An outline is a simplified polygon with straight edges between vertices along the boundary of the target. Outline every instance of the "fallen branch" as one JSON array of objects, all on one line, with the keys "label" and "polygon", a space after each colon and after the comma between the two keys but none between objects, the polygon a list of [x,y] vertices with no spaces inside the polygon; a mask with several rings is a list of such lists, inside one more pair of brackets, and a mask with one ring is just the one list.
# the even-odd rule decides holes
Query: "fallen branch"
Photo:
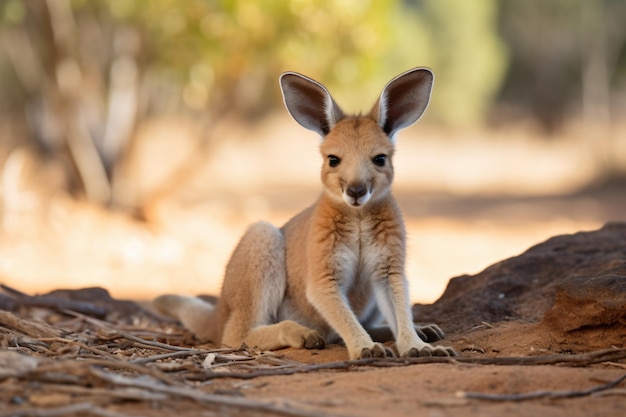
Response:
[{"label": "fallen branch", "polygon": [[58,337],[53,337],[51,338],[40,338],[39,341],[46,343],[53,343],[53,342],[66,344],[70,345],[77,346],[82,349],[86,350],[98,356],[102,356],[116,361],[120,361],[120,358],[108,352],[86,344],[82,342],[75,340]]},{"label": "fallen branch", "polygon": [[176,386],[181,384],[172,379],[164,373],[154,368],[133,363],[121,360],[111,360],[96,358],[91,358],[78,361],[74,360],[50,361],[40,364],[34,369],[27,368],[18,374],[9,375],[15,378],[26,379],[36,378],[42,381],[48,382],[66,382],[67,379],[74,379],[82,377],[91,372],[92,368],[97,367],[129,371],[135,372],[139,375],[147,375],[168,385]]},{"label": "fallen branch", "polygon": [[130,387],[118,388],[120,387],[104,388],[89,386],[81,386],[57,384],[48,384],[46,389],[51,392],[58,392],[70,394],[72,399],[81,396],[86,396],[96,398],[101,403],[107,403],[101,400],[107,397],[123,400],[140,401],[159,401],[169,399],[166,395],[160,393],[156,393]]},{"label": "fallen branch", "polygon": [[129,340],[135,342],[152,347],[158,348],[171,351],[185,351],[187,352],[196,350],[196,349],[178,346],[171,345],[156,341],[152,341],[140,338],[127,333],[124,333],[119,336]]},{"label": "fallen branch", "polygon": [[520,401],[537,399],[542,398],[550,398],[554,399],[559,398],[573,398],[587,396],[610,389],[617,386],[626,379],[626,374],[625,374],[615,380],[608,383],[590,388],[585,390],[577,391],[548,391],[544,390],[517,394],[490,394],[475,392],[461,392],[457,394],[460,398],[471,399],[476,399],[492,401]]},{"label": "fallen branch", "polygon": [[174,358],[178,358],[197,355],[202,354],[207,354],[211,351],[201,350],[185,350],[183,351],[178,351],[147,357],[143,357],[130,360],[130,363],[140,364],[144,364],[161,360]]},{"label": "fallen branch", "polygon": [[137,388],[165,394],[175,397],[189,399],[201,404],[207,404],[222,407],[233,408],[237,410],[254,411],[255,413],[266,412],[277,415],[304,417],[323,416],[327,415],[317,410],[308,411],[296,409],[291,407],[285,408],[269,403],[251,400],[239,397],[232,397],[221,395],[210,394],[199,390],[186,387],[174,387],[161,385],[149,380],[134,378],[130,378],[122,375],[110,373],[94,367],[90,369],[93,375],[116,386],[125,386]]},{"label": "fallen branch", "polygon": [[22,319],[7,311],[0,310],[0,326],[15,330],[21,333],[34,338],[49,337],[58,337],[65,333],[65,332],[57,328],[55,328],[43,322]]},{"label": "fallen branch", "polygon": [[280,375],[288,375],[326,370],[348,370],[358,367],[386,367],[403,366],[417,364],[440,364],[445,363],[452,364],[457,363],[481,365],[499,365],[504,366],[523,365],[530,366],[562,364],[572,366],[584,366],[609,361],[616,361],[626,359],[626,349],[608,349],[599,351],[573,355],[564,355],[558,354],[552,355],[525,357],[495,357],[491,358],[477,357],[430,357],[408,358],[373,358],[308,365],[290,368],[266,369],[246,373],[236,372],[223,372],[196,374],[189,379],[202,380],[208,380],[220,378],[253,379],[258,377]]},{"label": "fallen branch", "polygon": [[31,407],[12,410],[6,413],[0,413],[0,417],[52,417],[72,415],[92,415],[102,417],[130,417],[126,414],[121,414],[98,407],[91,403],[84,402],[58,407]]}]

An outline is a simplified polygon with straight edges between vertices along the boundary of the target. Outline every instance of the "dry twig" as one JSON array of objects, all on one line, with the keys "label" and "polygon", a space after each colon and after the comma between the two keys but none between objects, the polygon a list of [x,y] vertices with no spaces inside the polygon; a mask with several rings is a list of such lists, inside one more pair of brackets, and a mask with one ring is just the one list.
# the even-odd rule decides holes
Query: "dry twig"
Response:
[{"label": "dry twig", "polygon": [[102,417],[128,417],[128,415],[114,412],[105,409],[88,402],[83,402],[57,407],[31,407],[12,410],[6,413],[0,413],[0,417],[52,417],[72,415],[92,415]]},{"label": "dry twig", "polygon": [[79,341],[66,338],[59,337],[55,337],[49,338],[40,338],[40,341],[47,343],[54,343],[52,342],[61,343],[77,346],[94,354],[99,356],[103,356],[113,360],[120,360],[120,358],[104,350],[99,349],[95,347],[87,345],[87,344]]},{"label": "dry twig", "polygon": [[620,377],[608,383],[590,388],[585,390],[577,391],[551,391],[543,390],[526,393],[510,394],[491,394],[475,392],[462,392],[458,393],[458,397],[469,399],[476,399],[492,401],[520,401],[537,399],[542,398],[550,398],[554,399],[559,398],[573,398],[587,396],[603,391],[608,390],[617,386],[626,379],[626,373]]},{"label": "dry twig", "polygon": [[201,404],[208,404],[231,408],[238,410],[249,410],[257,412],[270,412],[275,415],[296,416],[325,416],[319,410],[315,411],[300,410],[293,408],[284,408],[274,404],[250,400],[239,397],[232,397],[220,395],[208,394],[198,390],[182,386],[176,387],[170,387],[154,383],[153,381],[130,378],[120,375],[110,373],[96,368],[91,369],[92,374],[117,386],[128,386],[166,394],[175,398],[177,397],[192,400]]},{"label": "dry twig", "polygon": [[186,352],[195,350],[196,349],[190,348],[171,345],[156,341],[152,341],[140,338],[136,336],[126,333],[124,333],[119,336],[131,341],[132,341],[148,346],[162,349],[172,351],[186,351]]},{"label": "dry twig", "polygon": [[389,358],[385,359],[373,358],[308,365],[284,369],[284,368],[277,369],[273,368],[259,370],[246,373],[232,372],[207,373],[200,375],[196,375],[194,379],[207,380],[221,378],[251,379],[264,376],[285,375],[290,375],[298,373],[306,373],[324,370],[348,370],[358,367],[385,367],[402,366],[414,364],[457,363],[485,365],[499,365],[503,366],[522,365],[530,366],[562,364],[572,366],[585,366],[596,363],[626,359],[626,349],[609,349],[574,355],[551,355],[527,357],[484,357],[430,357],[408,358]]},{"label": "dry twig", "polygon": [[15,330],[21,333],[34,338],[47,337],[56,337],[61,336],[64,332],[47,324],[46,323],[32,320],[26,320],[18,317],[12,313],[0,310],[0,326]]}]

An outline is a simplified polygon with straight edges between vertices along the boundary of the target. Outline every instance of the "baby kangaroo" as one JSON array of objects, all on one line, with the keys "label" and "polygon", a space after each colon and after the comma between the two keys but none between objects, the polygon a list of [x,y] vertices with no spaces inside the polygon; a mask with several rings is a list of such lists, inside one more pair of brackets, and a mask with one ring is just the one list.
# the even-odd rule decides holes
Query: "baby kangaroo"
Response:
[{"label": "baby kangaroo", "polygon": [[249,227],[237,246],[227,266],[221,295],[216,307],[191,296],[163,295],[154,300],[158,309],[177,318],[200,338],[232,346],[246,344],[267,350],[289,347],[322,348],[325,343],[343,339],[351,359],[392,356],[392,352],[380,343],[394,338],[399,356],[452,356],[457,354],[451,347],[432,346],[426,342],[443,338],[443,332],[435,325],[420,327],[413,324],[405,272],[405,228],[399,208],[391,193],[393,174],[392,160],[396,133],[417,121],[428,106],[434,75],[428,69],[416,68],[397,76],[387,84],[368,115],[346,116],[323,85],[298,73],[288,72],[281,75],[280,84],[286,107],[295,120],[304,127],[318,133],[323,139],[320,149],[324,162],[321,171],[323,192],[316,203],[298,214],[280,228],[264,222],[258,222]]}]

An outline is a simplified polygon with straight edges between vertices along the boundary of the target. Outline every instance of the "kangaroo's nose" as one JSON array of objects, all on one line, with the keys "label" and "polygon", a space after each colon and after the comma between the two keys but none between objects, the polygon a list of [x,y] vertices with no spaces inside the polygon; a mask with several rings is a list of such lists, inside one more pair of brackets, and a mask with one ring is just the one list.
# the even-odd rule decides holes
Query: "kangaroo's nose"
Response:
[{"label": "kangaroo's nose", "polygon": [[354,185],[350,185],[347,190],[347,194],[351,197],[355,199],[357,199],[363,196],[367,193],[367,189],[365,185],[363,184],[358,184]]}]

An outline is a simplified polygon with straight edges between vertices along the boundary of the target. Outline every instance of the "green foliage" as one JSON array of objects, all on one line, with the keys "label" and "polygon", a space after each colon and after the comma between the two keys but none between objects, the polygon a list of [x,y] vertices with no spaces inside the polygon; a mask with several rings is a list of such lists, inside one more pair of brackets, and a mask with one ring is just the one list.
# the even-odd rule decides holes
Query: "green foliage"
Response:
[{"label": "green foliage", "polygon": [[[337,94],[352,97],[355,90],[357,94],[350,105],[359,104],[366,94],[381,87],[380,81],[389,77],[380,70],[388,65],[390,46],[398,43],[401,32],[395,29],[393,19],[401,13],[399,1],[375,2],[356,0],[323,1],[315,0],[295,0],[290,2],[269,0],[191,1],[181,3],[165,0],[151,2],[150,8],[137,7],[140,2],[121,0],[110,3],[112,15],[142,28],[149,56],[150,70],[166,73],[182,84],[184,102],[193,107],[202,107],[208,100],[221,102],[227,100],[241,111],[253,113],[267,108],[266,100],[271,99],[278,103],[277,75],[284,70],[298,71],[323,81],[333,87],[341,86]],[[402,70],[415,65],[412,54],[405,54]]]},{"label": "green foliage", "polygon": [[[226,107],[246,118],[280,106],[276,76],[286,70],[302,72],[327,84],[347,111],[366,110],[388,78],[414,66],[430,66],[437,75],[433,99],[427,118],[444,124],[465,125],[484,122],[487,113],[496,101],[549,125],[571,114],[580,101],[582,69],[591,51],[606,47],[609,87],[624,91],[626,32],[623,24],[626,8],[622,0],[549,1],[535,0],[502,2],[497,0],[190,0],[150,0],[149,5],[144,0],[67,0],[71,5],[80,35],[95,22],[104,38],[112,38],[119,28],[133,28],[140,37],[139,61],[145,101],[149,108],[202,111]],[[46,42],[35,1],[0,0],[0,38],[6,30],[23,30],[34,44]],[[23,104],[19,96],[20,74],[14,74],[0,42],[0,86],[5,94],[0,99],[5,107]],[[116,41],[107,39],[99,59],[100,72],[105,74]],[[45,64],[47,48],[33,48],[43,55],[39,60]],[[83,56],[81,62],[88,66],[93,57]]]},{"label": "green foliage", "polygon": [[[372,102],[386,80],[402,71],[415,66],[430,66],[436,71],[437,79],[431,117],[447,123],[466,124],[481,121],[502,80],[506,61],[503,47],[496,33],[497,4],[496,0],[429,0],[412,7],[400,1],[322,0],[296,0],[292,1],[258,0],[187,1],[153,0],[148,8],[138,0],[103,1],[108,7],[113,18],[141,28],[147,50],[148,70],[167,75],[180,84],[184,101],[189,106],[198,108],[226,101],[243,113],[254,114],[267,108],[267,100],[277,104],[276,76],[285,69],[301,72],[328,83],[347,110],[359,111],[364,103]],[[82,7],[93,7],[93,2],[82,2]]]},{"label": "green foliage", "polygon": [[449,124],[458,125],[474,124],[483,120],[488,108],[502,83],[507,64],[506,49],[497,32],[498,2],[494,0],[475,0],[470,2],[461,0],[424,1],[423,14],[430,45],[434,52],[431,58],[434,71],[438,78],[437,87],[431,110],[443,121]]},{"label": "green foliage", "polygon": [[626,3],[622,0],[543,1],[451,0],[111,0],[0,0],[0,117],[11,124],[28,126],[31,141],[68,163],[68,172],[81,171],[74,181],[101,202],[113,198],[114,171],[132,145],[133,130],[146,119],[168,111],[196,115],[210,128],[212,119],[228,114],[248,121],[281,107],[277,76],[287,70],[300,72],[324,82],[347,112],[367,111],[386,81],[401,72],[417,66],[432,67],[436,78],[432,104],[425,118],[447,126],[469,126],[484,123],[495,107],[508,118],[493,117],[506,123],[513,118],[537,120],[546,130],[557,130],[565,119],[581,113],[585,123],[608,124],[622,116],[616,110],[626,95]]},{"label": "green foliage", "polygon": [[19,24],[23,22],[26,13],[26,9],[24,3],[19,0],[7,0],[0,4],[0,23],[11,24]]},{"label": "green foliage", "polygon": [[[431,0],[408,2],[397,0],[385,1],[363,0],[297,0],[289,1],[267,0],[188,0],[183,2],[171,0],[151,0],[149,6],[142,0],[72,0],[71,4],[77,21],[96,20],[102,28],[131,26],[141,34],[141,60],[143,77],[164,90],[173,91],[183,105],[193,110],[228,106],[245,116],[254,116],[274,107],[280,103],[276,79],[279,73],[286,70],[302,72],[326,83],[348,111],[366,110],[369,105],[389,78],[414,66],[427,66],[434,69],[437,79],[433,104],[428,116],[446,123],[459,124],[475,123],[481,120],[501,82],[506,63],[506,55],[496,32],[497,0]],[[0,11],[2,26],[21,24],[29,10],[18,0],[6,0]]]}]

